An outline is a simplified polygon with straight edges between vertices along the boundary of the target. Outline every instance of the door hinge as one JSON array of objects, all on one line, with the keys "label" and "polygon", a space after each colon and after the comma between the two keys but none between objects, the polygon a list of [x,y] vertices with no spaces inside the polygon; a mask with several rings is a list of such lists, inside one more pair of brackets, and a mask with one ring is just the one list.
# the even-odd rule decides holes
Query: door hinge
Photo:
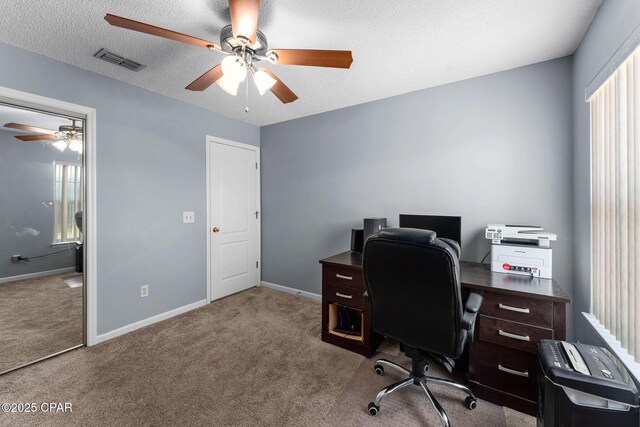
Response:
[{"label": "door hinge", "polygon": [[256,162],[255,165],[256,171],[258,168],[258,162]]},{"label": "door hinge", "polygon": [[256,211],[255,214],[257,220],[259,216],[259,211]]},{"label": "door hinge", "polygon": [[260,267],[259,266],[259,262],[257,260],[256,262],[256,268]]}]

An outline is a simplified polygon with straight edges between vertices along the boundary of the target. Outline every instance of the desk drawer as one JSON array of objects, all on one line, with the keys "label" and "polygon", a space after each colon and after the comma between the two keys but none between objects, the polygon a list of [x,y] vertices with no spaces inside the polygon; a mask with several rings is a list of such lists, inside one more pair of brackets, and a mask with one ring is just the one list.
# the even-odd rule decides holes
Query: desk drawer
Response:
[{"label": "desk drawer", "polygon": [[323,289],[325,301],[338,303],[350,307],[362,310],[364,305],[363,302],[363,289],[355,289],[350,287],[331,284],[326,284]]},{"label": "desk drawer", "polygon": [[481,309],[481,313],[490,316],[538,326],[553,328],[553,303],[550,301],[546,301],[508,295],[501,294],[487,293],[484,298]]},{"label": "desk drawer", "polygon": [[511,348],[537,354],[537,350],[538,342],[542,339],[553,339],[553,330],[508,321],[480,315],[479,318],[479,339],[485,342],[489,342]]},{"label": "desk drawer", "polygon": [[357,270],[346,268],[344,268],[328,265],[323,266],[323,279],[325,283],[329,284],[345,286],[354,288],[364,290],[363,274],[361,270]]},{"label": "desk drawer", "polygon": [[537,355],[485,343],[479,343],[479,381],[484,385],[513,394],[535,401],[537,390],[537,381],[536,377],[537,373]]}]

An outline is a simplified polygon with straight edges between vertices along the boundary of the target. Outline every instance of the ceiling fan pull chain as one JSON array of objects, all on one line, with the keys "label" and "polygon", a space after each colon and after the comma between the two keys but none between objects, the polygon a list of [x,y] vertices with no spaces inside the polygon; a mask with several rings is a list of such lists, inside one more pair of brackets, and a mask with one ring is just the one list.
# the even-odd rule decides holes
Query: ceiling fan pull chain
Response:
[{"label": "ceiling fan pull chain", "polygon": [[[242,58],[243,58],[245,62],[245,66],[248,72],[250,70],[252,66],[251,55],[248,55],[247,51],[246,50],[246,45],[242,45]],[[248,81],[249,79],[247,75],[247,78],[243,81],[245,81],[245,98],[246,102],[245,113],[249,113],[249,104]],[[247,74],[251,74],[249,72]]]},{"label": "ceiling fan pull chain", "polygon": [[246,78],[245,80],[245,84],[246,102],[245,113],[249,113],[250,109],[249,108],[249,78]]}]

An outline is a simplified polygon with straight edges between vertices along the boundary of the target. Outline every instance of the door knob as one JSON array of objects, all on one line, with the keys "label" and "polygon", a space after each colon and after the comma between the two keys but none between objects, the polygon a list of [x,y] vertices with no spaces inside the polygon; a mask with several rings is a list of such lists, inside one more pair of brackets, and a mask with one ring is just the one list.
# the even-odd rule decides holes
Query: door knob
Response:
[{"label": "door knob", "polygon": [[216,233],[220,231],[221,230],[217,227],[213,227],[212,230],[215,234]]}]

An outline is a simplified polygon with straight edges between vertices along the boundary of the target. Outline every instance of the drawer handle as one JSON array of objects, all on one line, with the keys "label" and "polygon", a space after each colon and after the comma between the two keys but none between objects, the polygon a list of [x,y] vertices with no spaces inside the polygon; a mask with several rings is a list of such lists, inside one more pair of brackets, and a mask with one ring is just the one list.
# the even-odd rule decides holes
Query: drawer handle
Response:
[{"label": "drawer handle", "polygon": [[354,278],[351,276],[347,276],[339,274],[336,274],[336,277],[342,279],[348,280],[352,280]]},{"label": "drawer handle", "polygon": [[352,295],[343,294],[339,292],[336,292],[336,296],[347,299],[352,299]]},{"label": "drawer handle", "polygon": [[525,341],[530,341],[530,337],[529,336],[513,334],[502,330],[498,330],[498,334],[502,336],[518,340]]},{"label": "drawer handle", "polygon": [[515,375],[528,378],[530,374],[526,371],[521,371],[512,369],[505,367],[500,364],[498,364],[498,370],[514,375]]},{"label": "drawer handle", "polygon": [[526,313],[526,314],[530,313],[530,312],[529,308],[523,308],[515,307],[499,303],[498,306],[500,309],[517,312],[522,313]]}]

